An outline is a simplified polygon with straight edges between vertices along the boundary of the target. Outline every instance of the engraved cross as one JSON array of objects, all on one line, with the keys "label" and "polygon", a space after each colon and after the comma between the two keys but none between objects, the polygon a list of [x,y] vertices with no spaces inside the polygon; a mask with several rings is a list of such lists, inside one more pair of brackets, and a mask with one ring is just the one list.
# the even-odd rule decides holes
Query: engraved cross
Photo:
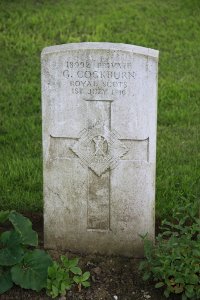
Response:
[{"label": "engraved cross", "polygon": [[[62,158],[60,155],[55,159],[74,159],[73,153],[75,154],[83,165],[88,168],[88,184],[87,189],[88,197],[88,201],[87,205],[88,209],[87,218],[87,230],[99,230],[97,231],[111,230],[110,223],[110,206],[111,190],[110,183],[112,170],[116,167],[118,163],[123,163],[124,160],[137,161],[148,161],[149,149],[149,140],[148,138],[141,140],[125,139],[121,138],[117,132],[111,128],[111,110],[112,100],[86,100],[87,112],[87,127],[80,133],[79,137],[70,140],[71,146],[69,146],[66,152],[62,154]],[[65,140],[69,140],[67,137],[61,138]]]}]

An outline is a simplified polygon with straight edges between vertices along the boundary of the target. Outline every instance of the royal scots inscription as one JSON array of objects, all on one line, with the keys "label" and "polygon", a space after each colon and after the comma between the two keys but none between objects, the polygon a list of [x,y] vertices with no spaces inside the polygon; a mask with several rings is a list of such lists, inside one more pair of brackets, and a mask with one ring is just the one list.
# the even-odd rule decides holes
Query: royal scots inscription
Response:
[{"label": "royal scots inscription", "polygon": [[98,252],[104,254],[118,254],[130,256],[143,256],[143,246],[139,235],[148,232],[150,238],[154,239],[155,166],[156,134],[157,67],[158,57],[158,51],[150,49],[129,45],[105,43],[82,43],[55,46],[44,49],[42,58],[43,132],[44,178],[44,198],[45,246],[52,248],[59,248],[90,252]]},{"label": "royal scots inscription", "polygon": [[94,59],[83,61],[66,61],[65,64],[66,68],[63,72],[63,76],[70,81],[71,92],[74,94],[81,94],[87,96],[99,95],[103,95],[108,97],[118,96],[116,95],[122,96],[127,95],[128,89],[127,90],[128,85],[132,84],[136,76],[131,62],[126,63],[122,62],[109,62],[108,58],[100,56],[98,61]]}]

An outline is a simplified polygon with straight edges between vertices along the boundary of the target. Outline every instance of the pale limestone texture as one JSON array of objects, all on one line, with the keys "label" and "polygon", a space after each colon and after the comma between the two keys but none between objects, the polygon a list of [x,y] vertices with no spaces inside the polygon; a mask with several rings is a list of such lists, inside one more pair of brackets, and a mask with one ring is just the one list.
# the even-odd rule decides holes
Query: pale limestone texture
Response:
[{"label": "pale limestone texture", "polygon": [[44,215],[45,247],[50,248],[59,248],[92,253],[113,254],[139,257],[143,256],[143,244],[139,236],[148,233],[150,239],[154,239],[155,179],[156,151],[157,82],[158,51],[151,49],[130,45],[106,43],[78,43],[49,47],[44,49],[42,53],[42,97],[43,141],[44,197]]}]

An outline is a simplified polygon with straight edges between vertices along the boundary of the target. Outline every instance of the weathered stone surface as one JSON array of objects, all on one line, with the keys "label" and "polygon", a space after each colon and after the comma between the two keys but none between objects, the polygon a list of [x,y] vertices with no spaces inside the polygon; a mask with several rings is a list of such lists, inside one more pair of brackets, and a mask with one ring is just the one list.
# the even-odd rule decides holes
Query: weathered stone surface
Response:
[{"label": "weathered stone surface", "polygon": [[155,168],[156,158],[156,126],[157,104],[157,73],[158,51],[151,49],[129,45],[105,43],[81,43],[49,47],[44,49],[42,53],[42,99],[43,121],[44,195],[44,212],[45,246],[49,248],[60,248],[86,252],[96,252],[104,254],[116,254],[139,257],[143,255],[143,246],[139,234],[149,233],[149,238],[154,239]]}]

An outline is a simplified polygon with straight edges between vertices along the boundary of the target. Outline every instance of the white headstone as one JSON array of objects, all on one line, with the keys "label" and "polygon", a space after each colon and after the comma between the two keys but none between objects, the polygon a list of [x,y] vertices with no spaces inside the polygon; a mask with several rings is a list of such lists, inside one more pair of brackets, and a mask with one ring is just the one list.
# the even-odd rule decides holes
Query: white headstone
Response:
[{"label": "white headstone", "polygon": [[60,248],[93,253],[114,254],[139,257],[143,255],[143,246],[140,236],[148,233],[149,239],[154,239],[155,179],[156,151],[157,82],[158,51],[151,49],[130,45],[106,43],[80,43],[48,47],[42,51],[42,85],[44,184],[44,224],[45,246],[49,248]]}]

